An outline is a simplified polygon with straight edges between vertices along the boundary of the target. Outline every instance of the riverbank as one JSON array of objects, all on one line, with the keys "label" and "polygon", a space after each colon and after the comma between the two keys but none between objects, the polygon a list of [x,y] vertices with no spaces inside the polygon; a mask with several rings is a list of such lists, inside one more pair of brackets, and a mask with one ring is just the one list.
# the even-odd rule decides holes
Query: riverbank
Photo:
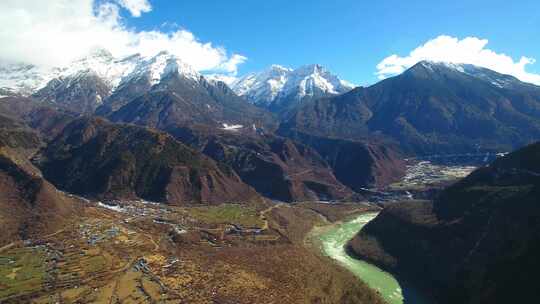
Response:
[{"label": "riverbank", "polygon": [[415,303],[426,303],[415,291],[405,287],[403,283],[398,281],[393,275],[367,262],[351,257],[346,251],[345,246],[349,240],[369,222],[377,216],[377,213],[366,213],[345,221],[326,226],[316,227],[311,231],[309,238],[310,243],[322,254],[336,261],[336,263],[348,270],[370,287],[378,292],[384,300],[390,304]]}]

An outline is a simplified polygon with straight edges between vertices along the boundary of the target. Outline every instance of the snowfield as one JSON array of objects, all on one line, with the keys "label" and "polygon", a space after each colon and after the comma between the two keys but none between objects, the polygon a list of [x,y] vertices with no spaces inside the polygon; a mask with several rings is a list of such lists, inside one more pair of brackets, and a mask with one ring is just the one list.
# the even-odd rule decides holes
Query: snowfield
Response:
[{"label": "snowfield", "polygon": [[231,125],[224,123],[223,122],[222,127],[223,125],[222,130],[233,131],[238,131],[238,130],[243,128],[243,125],[235,124]]}]

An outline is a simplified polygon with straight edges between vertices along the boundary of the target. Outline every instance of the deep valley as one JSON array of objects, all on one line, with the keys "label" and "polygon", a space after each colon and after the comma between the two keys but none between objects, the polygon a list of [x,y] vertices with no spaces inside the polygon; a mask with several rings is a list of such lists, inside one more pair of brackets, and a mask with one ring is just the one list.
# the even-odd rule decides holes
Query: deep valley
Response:
[{"label": "deep valley", "polygon": [[[540,76],[525,68],[536,60],[523,56],[518,60],[486,48],[487,39],[440,36],[402,56],[393,54],[378,62],[375,74],[363,65],[379,55],[365,52],[398,50],[418,38],[408,29],[434,16],[410,17],[397,3],[371,11],[381,3],[364,4],[317,1],[275,1],[250,10],[254,2],[152,1],[188,24],[200,24],[214,43],[196,37],[189,30],[157,13],[149,0],[7,1],[0,2],[0,197],[0,303],[213,304],[464,304],[535,303],[540,263]],[[473,12],[475,21],[487,21],[477,16],[479,9],[464,6],[436,14],[435,19],[452,17],[451,24],[470,25],[455,18]],[[279,2],[299,14],[288,19],[269,8]],[[204,16],[189,16],[189,6],[206,7]],[[511,28],[512,46],[525,38]],[[224,49],[222,42],[250,51]],[[380,41],[379,29],[393,36]],[[272,64],[279,57],[292,67]],[[329,69],[354,80],[361,86],[347,81]],[[354,60],[343,54],[355,51]],[[491,10],[503,5],[488,3]]]}]

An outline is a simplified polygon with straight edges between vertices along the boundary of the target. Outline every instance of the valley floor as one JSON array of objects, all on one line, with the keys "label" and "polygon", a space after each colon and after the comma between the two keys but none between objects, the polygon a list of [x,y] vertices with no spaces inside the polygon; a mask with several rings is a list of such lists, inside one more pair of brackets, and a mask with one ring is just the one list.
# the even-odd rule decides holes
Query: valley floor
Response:
[{"label": "valley floor", "polygon": [[[343,246],[363,225],[365,217],[381,209],[375,205],[363,203],[335,203],[313,202],[289,204],[270,202],[251,204],[224,204],[216,206],[178,207],[143,201],[122,201],[94,202],[82,199],[85,211],[82,216],[71,219],[64,228],[52,234],[29,240],[8,244],[0,248],[0,302],[5,303],[384,303],[380,293],[386,300],[399,299],[395,282],[386,286],[391,289],[389,298],[385,289],[373,284],[373,279],[378,281],[382,277],[371,270],[365,277],[367,266],[357,268],[358,262],[346,255]],[[390,196],[381,198],[381,205],[405,197],[422,183],[452,179],[460,169],[435,167],[424,164],[410,166],[409,173],[399,185],[389,188]],[[392,278],[382,278],[386,282],[391,282]],[[327,256],[338,259],[337,263]]]},{"label": "valley floor", "polygon": [[310,235],[310,239],[323,254],[335,260],[338,264],[351,272],[360,280],[364,282],[371,288],[377,291],[386,302],[390,304],[394,304],[413,303],[418,304],[429,303],[418,291],[396,278],[391,274],[370,263],[352,256],[346,249],[347,243],[368,223],[376,217],[378,213],[365,213],[354,217],[348,220],[321,227],[315,227]]},{"label": "valley floor", "polygon": [[4,246],[0,250],[0,299],[1,303],[383,303],[377,294],[347,272],[304,245],[304,239],[314,225],[322,225],[374,209],[367,204],[341,204],[333,206],[322,203],[248,205],[224,204],[219,206],[179,208],[144,202],[86,202],[84,216],[72,219],[71,224],[53,234]]}]

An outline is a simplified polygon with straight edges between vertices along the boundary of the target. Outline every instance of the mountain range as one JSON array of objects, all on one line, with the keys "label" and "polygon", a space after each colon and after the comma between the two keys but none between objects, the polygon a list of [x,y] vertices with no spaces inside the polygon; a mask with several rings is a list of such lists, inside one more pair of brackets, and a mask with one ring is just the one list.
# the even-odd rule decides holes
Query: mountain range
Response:
[{"label": "mountain range", "polygon": [[282,112],[293,108],[299,104],[319,98],[338,95],[349,91],[354,88],[354,85],[341,79],[327,70],[323,66],[316,64],[312,64],[293,69],[287,68],[277,65],[273,65],[269,69],[256,73],[252,73],[240,78],[232,83],[231,87],[239,96],[243,96],[250,102],[254,104],[268,109],[274,112]]},{"label": "mountain range", "polygon": [[[354,87],[317,64],[304,66],[294,70],[275,65],[263,72],[246,75],[228,85],[214,77],[205,77],[177,57],[164,51],[148,58],[138,54],[116,59],[107,51],[99,49],[65,67],[46,69],[30,66],[4,67],[0,82],[4,91],[13,96],[2,99],[5,111],[32,125],[49,130],[45,136],[50,140],[61,133],[70,120],[81,115],[103,117],[115,124],[131,124],[156,129],[171,134],[174,139],[209,157],[234,169],[239,178],[260,193],[271,198],[289,201],[319,198],[330,199],[343,199],[370,186],[382,187],[404,175],[405,166],[402,160],[405,155],[419,156],[437,154],[501,152],[510,151],[540,138],[540,88],[484,68],[471,65],[422,61],[401,74],[368,87]],[[268,188],[264,183],[269,177],[276,186]],[[102,132],[117,133],[112,127]]]},{"label": "mountain range", "polygon": [[[86,210],[99,220],[92,223],[121,220],[120,214],[109,214],[85,204],[121,203],[144,215],[133,223],[126,237],[149,228],[158,238],[147,232],[135,242],[137,258],[126,259],[126,251],[120,249],[121,260],[132,260],[118,271],[127,275],[161,261],[159,272],[178,262],[154,254],[139,260],[142,247],[191,254],[194,247],[196,258],[211,257],[200,269],[216,265],[213,259],[221,254],[235,262],[220,270],[227,273],[244,265],[245,258],[262,274],[256,286],[265,286],[270,257],[303,267],[306,256],[314,263],[302,272],[285,267],[286,274],[303,284],[306,274],[324,264],[318,256],[307,255],[300,248],[311,228],[381,207],[364,201],[379,195],[387,197],[391,185],[403,177],[412,161],[429,156],[470,155],[516,151],[476,170],[471,175],[443,189],[446,184],[427,189],[423,195],[430,199],[391,203],[376,201],[385,208],[347,245],[350,252],[419,285],[440,303],[509,303],[521,287],[527,289],[519,296],[532,299],[539,247],[539,159],[540,119],[540,87],[474,65],[421,61],[399,75],[366,87],[355,87],[317,64],[293,69],[275,65],[265,71],[234,79],[200,73],[177,57],[164,51],[148,58],[137,54],[119,59],[100,48],[65,67],[46,68],[23,64],[0,67],[0,223],[6,228],[0,239],[2,245],[63,231],[67,223],[88,234],[87,226],[78,225]],[[274,245],[299,251],[292,262],[275,253]],[[333,277],[318,289],[334,294]],[[253,277],[240,273],[235,284],[242,287]],[[349,291],[340,289],[334,296],[348,303]],[[124,213],[123,228],[128,227],[134,217]],[[337,303],[316,296],[312,302]],[[158,213],[155,218],[145,217],[149,211]],[[112,236],[115,232],[112,228],[105,231]],[[263,250],[272,251],[261,258]]]},{"label": "mountain range", "polygon": [[248,132],[272,132],[279,127],[278,135],[298,138],[297,134],[366,141],[370,138],[383,137],[398,144],[401,150],[407,154],[424,155],[437,154],[442,151],[449,153],[508,151],[533,141],[540,135],[540,90],[538,86],[522,82],[515,78],[473,65],[423,61],[410,68],[402,74],[382,81],[372,86],[355,88],[317,64],[303,66],[295,70],[276,65],[262,72],[249,74],[234,81],[229,85],[212,77],[205,77],[173,55],[163,52],[148,58],[137,54],[118,59],[105,50],[99,49],[65,67],[45,69],[27,65],[3,67],[0,82],[3,94],[30,96],[34,99],[77,113],[86,114],[97,114],[116,122],[133,123],[168,130],[187,125]]},{"label": "mountain range", "polygon": [[362,140],[382,136],[397,142],[405,153],[417,155],[504,151],[510,151],[540,138],[540,87],[522,82],[511,76],[505,75],[483,68],[470,65],[461,65],[422,61],[401,74],[368,87],[361,87],[336,97],[322,98],[300,106],[281,124],[279,133],[283,135],[302,133],[322,136]]},{"label": "mountain range", "polygon": [[[202,75],[180,59],[164,51],[150,57],[145,57],[138,54],[120,58],[116,58],[105,49],[95,49],[90,54],[62,67],[45,68],[24,64],[14,64],[0,67],[0,96],[27,96],[31,95],[39,100],[44,100],[68,106],[76,101],[84,107],[72,106],[76,112],[92,113],[99,106],[112,107],[112,111],[144,92],[148,91],[175,72],[194,84],[204,82],[209,86],[227,82],[236,94],[247,99],[250,103],[276,111],[292,108],[301,102],[327,96],[337,95],[351,90],[354,86],[331,73],[319,64],[313,64],[300,67],[295,70],[276,65],[262,72],[249,74],[243,77],[231,80],[224,76],[214,75]],[[163,84],[155,90],[163,89]]]}]

